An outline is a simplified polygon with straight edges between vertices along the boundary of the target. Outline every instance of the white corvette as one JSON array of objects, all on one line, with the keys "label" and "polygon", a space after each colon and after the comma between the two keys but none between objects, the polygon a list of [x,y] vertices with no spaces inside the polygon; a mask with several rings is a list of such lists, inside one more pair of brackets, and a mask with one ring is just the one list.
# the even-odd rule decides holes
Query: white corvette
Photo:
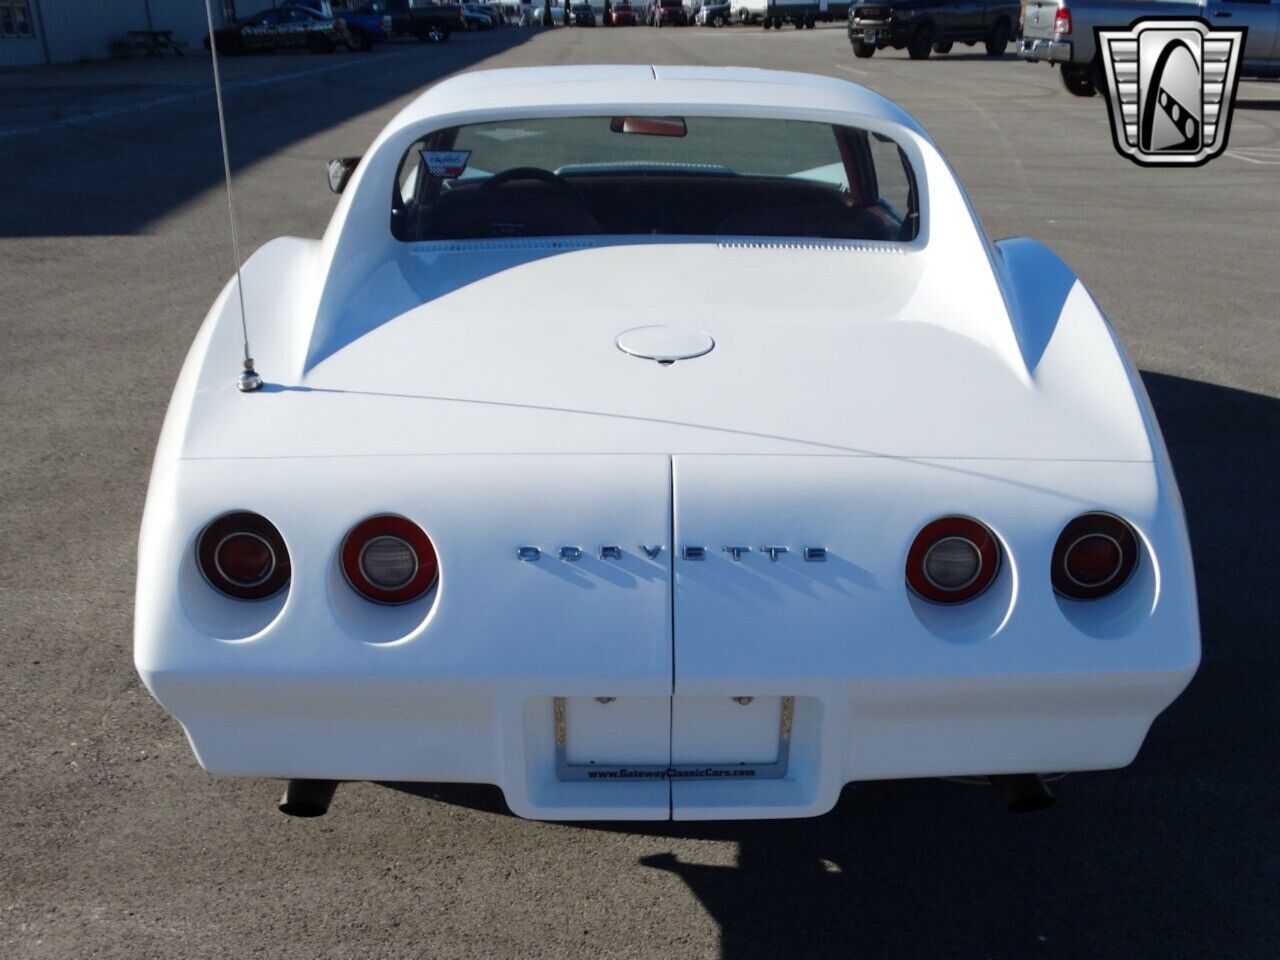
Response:
[{"label": "white corvette", "polygon": [[150,691],[183,725],[201,765],[218,774],[290,778],[284,809],[319,814],[341,779],[496,783],[516,814],[547,819],[767,818],[822,814],[849,781],[949,775],[987,775],[1024,809],[1047,802],[1038,773],[1122,767],[1133,759],[1154,719],[1188,684],[1200,657],[1192,566],[1176,483],[1141,380],[1096,304],[1063,261],[1035,240],[989,241],[943,156],[911,117],[875,93],[835,79],[743,69],[614,66],[476,72],[438,84],[401,111],[358,162],[322,240],[275,239],[245,262],[242,287],[262,388],[236,389],[242,318],[234,280],[215,303],[180,374],[159,444],[140,538],[135,663]]}]

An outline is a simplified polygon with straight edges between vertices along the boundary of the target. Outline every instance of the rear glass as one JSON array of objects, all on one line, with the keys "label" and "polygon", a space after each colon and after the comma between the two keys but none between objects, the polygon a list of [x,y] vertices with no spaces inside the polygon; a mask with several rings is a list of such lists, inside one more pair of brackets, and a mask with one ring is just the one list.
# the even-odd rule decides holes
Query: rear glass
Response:
[{"label": "rear glass", "polygon": [[802,121],[749,118],[622,116],[578,118],[534,118],[469,125],[441,130],[414,144],[403,158],[392,199],[392,231],[403,241],[489,239],[515,237],[616,235],[691,236],[770,236],[910,242],[918,233],[917,187],[909,162],[895,141],[857,128]]}]

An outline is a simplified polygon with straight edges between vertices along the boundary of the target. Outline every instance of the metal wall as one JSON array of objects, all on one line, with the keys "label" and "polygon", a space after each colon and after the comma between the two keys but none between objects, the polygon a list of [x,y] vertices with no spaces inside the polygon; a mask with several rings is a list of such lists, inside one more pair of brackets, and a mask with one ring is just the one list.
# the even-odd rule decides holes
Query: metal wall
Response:
[{"label": "metal wall", "polygon": [[[186,40],[192,50],[201,50],[206,28],[204,0],[30,0],[37,36],[31,40],[0,39],[0,67],[50,63],[61,63],[111,57],[113,41],[123,40],[128,30],[173,30],[176,39]],[[214,0],[215,22],[221,22],[221,0]]]}]

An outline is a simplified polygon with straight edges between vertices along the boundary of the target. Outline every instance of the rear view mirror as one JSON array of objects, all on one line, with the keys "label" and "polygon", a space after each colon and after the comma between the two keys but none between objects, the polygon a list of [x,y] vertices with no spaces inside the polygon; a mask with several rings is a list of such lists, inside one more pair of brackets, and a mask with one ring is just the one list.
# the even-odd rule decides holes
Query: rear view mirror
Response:
[{"label": "rear view mirror", "polygon": [[614,117],[611,121],[610,128],[612,132],[617,133],[673,137],[683,137],[687,135],[687,126],[684,120],[678,117]]},{"label": "rear view mirror", "polygon": [[342,194],[361,157],[343,157],[330,159],[327,163],[327,171],[329,187],[336,194]]}]

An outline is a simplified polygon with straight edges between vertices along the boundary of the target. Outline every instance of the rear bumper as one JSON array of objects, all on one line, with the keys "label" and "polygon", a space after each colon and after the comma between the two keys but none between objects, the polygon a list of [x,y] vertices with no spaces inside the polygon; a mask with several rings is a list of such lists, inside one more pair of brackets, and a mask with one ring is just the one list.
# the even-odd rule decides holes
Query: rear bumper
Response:
[{"label": "rear bumper", "polygon": [[1020,40],[1017,52],[1018,56],[1030,62],[1047,61],[1054,63],[1071,63],[1073,46],[1071,41],[1024,37]]},{"label": "rear bumper", "polygon": [[[143,675],[151,691],[180,718],[200,763],[212,773],[260,777],[489,783],[500,786],[511,809],[521,816],[548,820],[776,818],[820,815],[832,808],[844,783],[863,780],[953,775],[1105,769],[1128,765],[1139,749],[1154,717],[1183,689],[1193,670],[1189,668],[1155,673],[974,677],[961,681],[897,678],[775,682],[749,688],[725,684],[716,695],[725,699],[786,689],[796,698],[786,776],[778,779],[662,778],[565,781],[557,773],[553,697],[568,685],[456,681],[388,674],[376,677],[295,677],[171,672]],[[599,696],[619,689],[616,679],[574,684]],[[708,698],[712,684],[702,683],[698,694]],[[626,709],[626,697],[605,709]],[[730,757],[709,757],[706,762],[730,763]]]},{"label": "rear bumper", "polygon": [[848,24],[848,34],[851,41],[873,43],[879,46],[896,46],[905,44],[909,36],[908,28],[901,24],[889,21],[881,23],[855,21]]}]

